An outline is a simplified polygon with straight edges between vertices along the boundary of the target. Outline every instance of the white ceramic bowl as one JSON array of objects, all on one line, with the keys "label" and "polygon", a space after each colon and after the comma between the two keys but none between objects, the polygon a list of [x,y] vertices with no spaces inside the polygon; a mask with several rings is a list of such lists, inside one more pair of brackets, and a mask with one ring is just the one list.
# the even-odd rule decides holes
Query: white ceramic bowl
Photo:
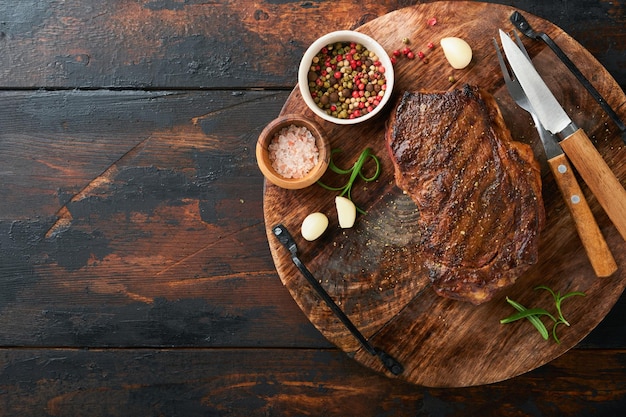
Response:
[{"label": "white ceramic bowl", "polygon": [[[394,73],[393,66],[388,54],[378,42],[366,35],[355,31],[344,30],[329,33],[316,40],[306,51],[300,63],[298,75],[298,83],[301,94],[306,104],[316,115],[325,120],[338,124],[356,124],[370,119],[378,114],[390,100],[394,84]],[[317,105],[313,99],[309,90],[308,74],[314,57],[321,51],[324,46],[338,42],[355,42],[361,44],[367,49],[375,53],[385,70],[386,86],[386,91],[378,106],[372,111],[362,116],[351,119],[349,118],[341,119],[328,114]]]}]

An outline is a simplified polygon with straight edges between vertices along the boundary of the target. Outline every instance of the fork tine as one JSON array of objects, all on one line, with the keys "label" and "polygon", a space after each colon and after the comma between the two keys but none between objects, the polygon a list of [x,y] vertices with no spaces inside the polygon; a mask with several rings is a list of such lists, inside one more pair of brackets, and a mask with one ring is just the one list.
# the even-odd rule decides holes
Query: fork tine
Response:
[{"label": "fork tine", "polygon": [[531,61],[531,59],[523,43],[518,35],[518,34],[517,30],[513,30],[513,33],[517,44],[520,50],[522,51],[529,61]]},{"label": "fork tine", "polygon": [[515,74],[511,71],[509,69],[501,52],[500,47],[496,39],[492,39],[495,47],[498,60],[506,87],[512,99],[523,109],[531,113],[535,117],[531,110],[531,107],[524,91],[519,83],[515,78]]},{"label": "fork tine", "polygon": [[502,73],[506,83],[512,81],[510,74],[506,65],[503,58],[502,54],[500,50],[500,46],[495,38],[493,38],[493,41],[497,56],[501,70]]}]

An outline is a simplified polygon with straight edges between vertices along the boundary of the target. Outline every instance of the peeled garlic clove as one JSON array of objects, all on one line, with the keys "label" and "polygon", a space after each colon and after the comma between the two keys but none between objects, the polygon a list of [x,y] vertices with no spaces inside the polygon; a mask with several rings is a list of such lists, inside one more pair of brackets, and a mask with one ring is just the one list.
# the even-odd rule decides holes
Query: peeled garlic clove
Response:
[{"label": "peeled garlic clove", "polygon": [[319,212],[309,214],[302,223],[301,228],[301,233],[304,239],[308,241],[312,241],[320,237],[324,232],[328,226],[329,221],[326,215]]},{"label": "peeled garlic clove", "polygon": [[468,66],[472,58],[472,49],[466,41],[460,38],[454,37],[449,37],[441,39],[440,44],[446,58],[452,67],[456,69],[462,69]]},{"label": "peeled garlic clove", "polygon": [[356,217],[356,206],[352,201],[345,197],[341,196],[337,196],[335,200],[339,224],[341,228],[350,228],[354,225]]}]

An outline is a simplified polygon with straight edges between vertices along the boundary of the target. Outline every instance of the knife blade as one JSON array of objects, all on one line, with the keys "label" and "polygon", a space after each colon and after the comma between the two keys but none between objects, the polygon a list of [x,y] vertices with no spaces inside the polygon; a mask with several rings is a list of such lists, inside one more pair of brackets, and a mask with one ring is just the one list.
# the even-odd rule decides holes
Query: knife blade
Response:
[{"label": "knife blade", "polygon": [[626,241],[626,191],[582,129],[578,128],[563,109],[532,64],[504,31],[500,30],[500,39],[508,61],[515,75],[525,92],[536,115],[544,127],[558,137],[563,150],[598,200],[600,204],[621,235]]}]

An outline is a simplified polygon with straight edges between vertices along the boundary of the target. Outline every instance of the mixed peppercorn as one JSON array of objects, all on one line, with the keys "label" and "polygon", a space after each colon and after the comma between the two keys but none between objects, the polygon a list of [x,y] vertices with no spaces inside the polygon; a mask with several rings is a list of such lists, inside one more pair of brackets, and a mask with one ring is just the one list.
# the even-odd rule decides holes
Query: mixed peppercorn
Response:
[{"label": "mixed peppercorn", "polygon": [[308,75],[309,89],[316,104],[329,115],[342,119],[352,119],[361,117],[373,111],[380,103],[386,91],[385,69],[374,52],[370,51],[361,44],[339,42],[325,46],[313,59]]},{"label": "mixed peppercorn", "polygon": [[[373,111],[381,102],[387,87],[384,67],[374,52],[370,51],[363,45],[355,42],[338,42],[324,46],[313,59],[308,74],[308,80],[309,90],[313,99],[317,106],[331,116],[341,119],[352,119],[361,117]],[[389,57],[394,67],[398,58],[405,57],[410,60],[418,58],[424,63],[428,63],[427,53],[435,48],[434,42],[428,42],[426,48],[415,53],[412,49],[408,38],[402,38],[403,48],[394,50]],[[432,17],[426,22],[430,27],[438,24],[436,17]],[[454,77],[449,77],[450,82],[455,82]]]}]

